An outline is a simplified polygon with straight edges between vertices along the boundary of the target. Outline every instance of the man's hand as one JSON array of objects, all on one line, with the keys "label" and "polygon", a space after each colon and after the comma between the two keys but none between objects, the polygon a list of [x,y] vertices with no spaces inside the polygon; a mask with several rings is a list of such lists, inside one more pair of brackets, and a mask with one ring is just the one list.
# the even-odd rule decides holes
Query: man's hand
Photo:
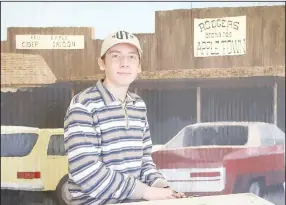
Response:
[{"label": "man's hand", "polygon": [[172,190],[173,194],[174,197],[177,198],[186,198],[186,197],[184,193],[178,192],[174,190],[173,190],[169,187],[165,189],[169,189]]},{"label": "man's hand", "polygon": [[186,198],[186,195],[185,194],[180,192],[177,192],[172,195],[176,198]]},{"label": "man's hand", "polygon": [[168,188],[169,189],[163,188],[149,187],[145,193],[143,197],[143,199],[150,201],[151,200],[160,200],[171,199],[175,199],[174,193],[173,190]]}]

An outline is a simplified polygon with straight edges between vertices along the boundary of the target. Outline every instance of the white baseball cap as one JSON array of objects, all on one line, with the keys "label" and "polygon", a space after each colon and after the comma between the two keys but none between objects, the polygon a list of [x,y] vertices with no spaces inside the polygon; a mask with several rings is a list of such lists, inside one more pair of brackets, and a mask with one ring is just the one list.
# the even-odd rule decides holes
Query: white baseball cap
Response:
[{"label": "white baseball cap", "polygon": [[104,40],[101,47],[101,52],[100,57],[103,57],[108,50],[113,46],[120,43],[125,43],[130,44],[136,47],[141,59],[141,56],[143,52],[141,48],[140,43],[138,39],[134,34],[124,31],[120,30],[122,31],[119,31],[109,34]]}]

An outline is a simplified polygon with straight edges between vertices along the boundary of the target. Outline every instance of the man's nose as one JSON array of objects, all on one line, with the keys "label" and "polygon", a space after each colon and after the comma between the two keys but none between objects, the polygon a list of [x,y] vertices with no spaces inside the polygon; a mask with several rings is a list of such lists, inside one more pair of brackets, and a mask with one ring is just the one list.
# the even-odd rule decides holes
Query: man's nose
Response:
[{"label": "man's nose", "polygon": [[127,57],[126,56],[122,56],[120,60],[120,66],[123,67],[128,67],[129,66]]}]

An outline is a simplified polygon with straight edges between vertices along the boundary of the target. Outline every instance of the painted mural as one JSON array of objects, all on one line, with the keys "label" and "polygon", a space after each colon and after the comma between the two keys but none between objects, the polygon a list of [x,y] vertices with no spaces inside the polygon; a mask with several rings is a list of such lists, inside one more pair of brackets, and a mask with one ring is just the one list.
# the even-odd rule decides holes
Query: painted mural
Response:
[{"label": "painted mural", "polygon": [[[195,69],[178,69],[173,72],[163,68],[158,70],[158,65],[165,65],[164,60],[152,69],[144,68],[143,77],[133,83],[130,90],[142,97],[147,106],[152,142],[152,158],[157,168],[166,179],[171,188],[186,195],[188,199],[195,198],[194,203],[202,203],[197,198],[248,193],[270,204],[280,205],[284,204],[285,184],[285,65],[275,65],[273,69],[266,66],[256,70],[252,67],[237,69],[231,68]],[[65,64],[50,63],[50,54],[44,53],[42,47],[49,51],[72,45],[79,50],[84,48],[84,35],[69,38],[82,43],[76,44],[51,43],[54,41],[64,42],[70,36],[58,35],[53,39],[38,41],[39,34],[16,35],[19,41],[14,51],[1,50],[1,204],[8,205],[68,205],[67,185],[68,179],[68,159],[64,144],[64,117],[72,97],[81,91],[93,85],[99,76],[86,80],[79,80],[77,75],[65,77],[68,71],[67,66],[63,72],[58,68]],[[247,17],[242,15],[232,19],[223,18],[195,20],[196,25],[207,34],[203,38],[199,32],[195,34],[196,46],[192,57],[233,57],[236,63],[238,58],[247,54]],[[242,28],[240,32],[233,33],[236,40],[228,41],[232,33],[224,33],[224,28],[213,34],[210,27],[212,21],[235,30]],[[21,53],[18,49],[33,50],[34,53]],[[28,36],[36,41],[32,45],[27,43]],[[209,205],[213,198],[209,198],[204,204]],[[219,41],[222,34],[225,39]],[[185,68],[180,63],[178,68]],[[182,77],[174,77],[176,73]],[[69,75],[77,72],[73,70]],[[213,40],[207,41],[213,36]],[[167,54],[161,58],[167,58]],[[188,73],[187,78],[184,73]]]}]

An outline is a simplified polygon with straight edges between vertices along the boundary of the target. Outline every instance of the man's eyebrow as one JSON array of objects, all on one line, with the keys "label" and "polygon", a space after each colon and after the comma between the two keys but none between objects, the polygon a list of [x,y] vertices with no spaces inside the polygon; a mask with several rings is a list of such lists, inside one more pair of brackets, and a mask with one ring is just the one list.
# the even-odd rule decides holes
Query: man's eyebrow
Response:
[{"label": "man's eyebrow", "polygon": [[[117,50],[111,50],[107,52],[110,53],[123,53]],[[138,55],[138,52],[132,51],[130,52],[129,53],[129,54],[133,54]]]},{"label": "man's eyebrow", "polygon": [[109,53],[122,53],[120,51],[114,50],[110,50]]},{"label": "man's eyebrow", "polygon": [[138,55],[138,53],[136,52],[129,52],[129,54],[134,54]]}]

